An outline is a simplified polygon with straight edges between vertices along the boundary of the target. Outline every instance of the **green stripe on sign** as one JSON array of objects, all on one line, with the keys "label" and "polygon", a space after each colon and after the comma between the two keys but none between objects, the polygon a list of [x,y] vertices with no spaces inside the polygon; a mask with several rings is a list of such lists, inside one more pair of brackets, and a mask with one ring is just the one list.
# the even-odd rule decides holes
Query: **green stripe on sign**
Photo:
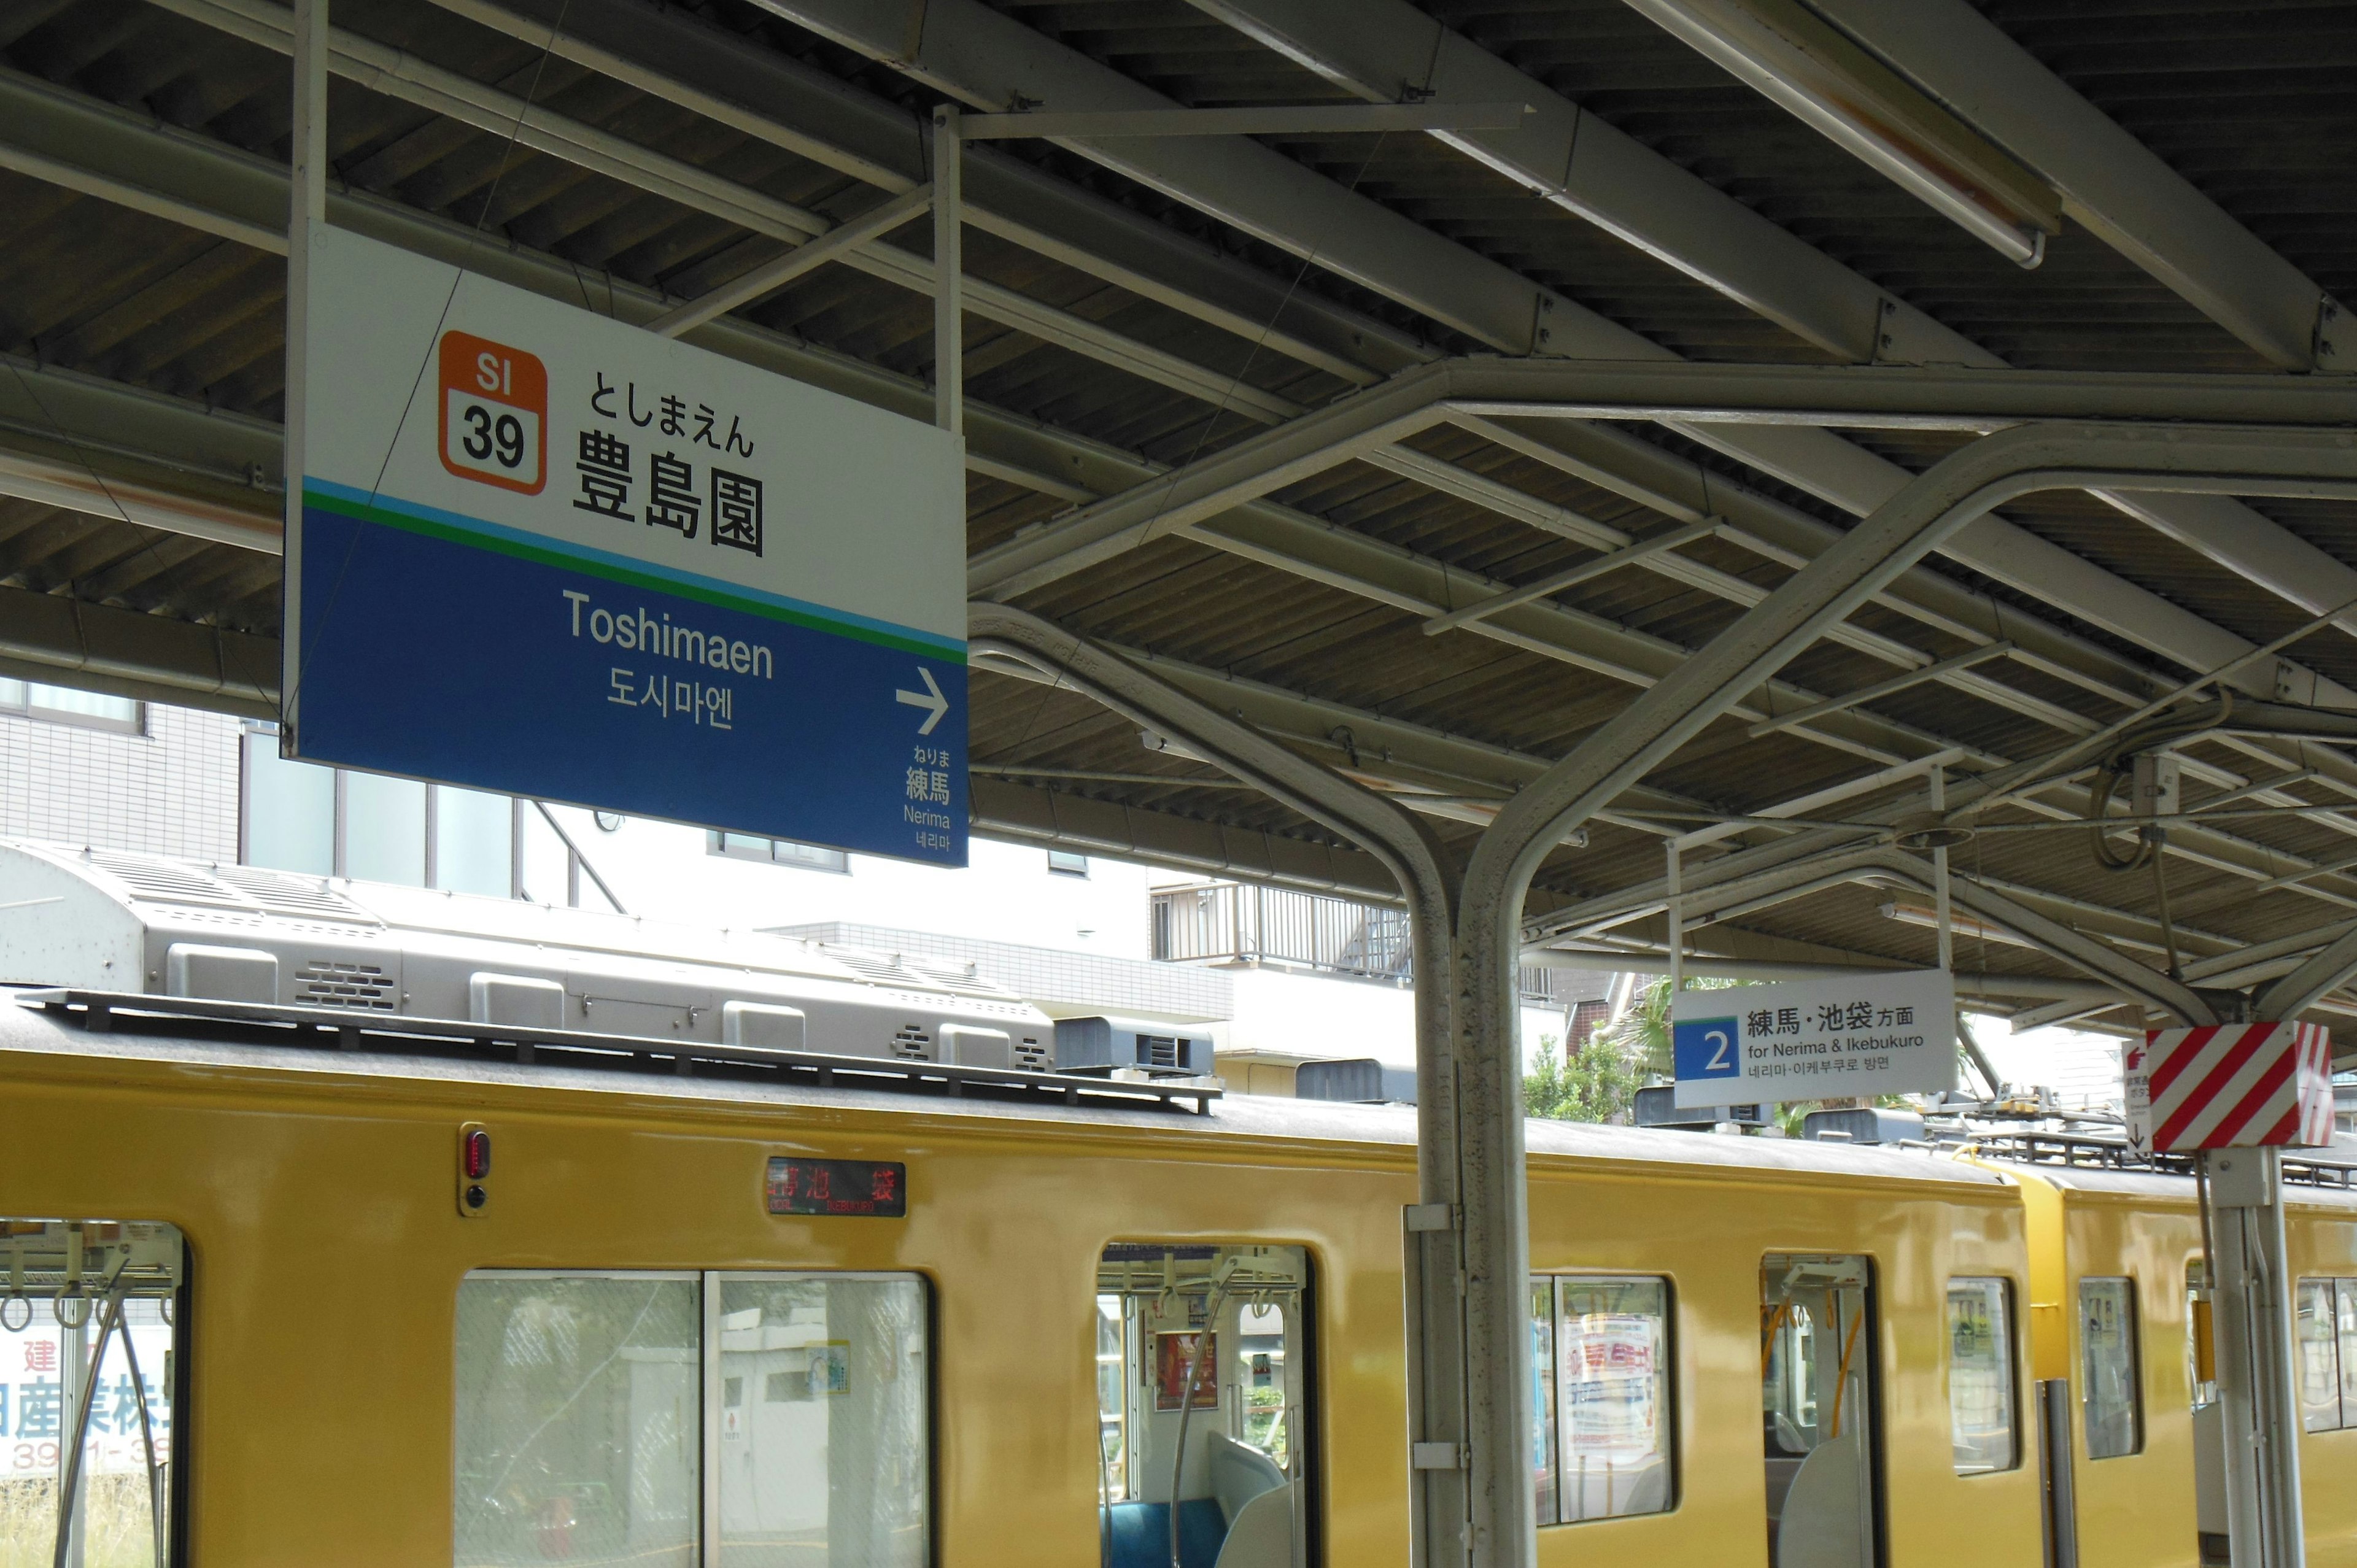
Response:
[{"label": "green stripe on sign", "polygon": [[938,645],[735,594],[720,588],[679,583],[654,574],[577,556],[553,546],[542,546],[307,489],[304,493],[305,507],[596,577],[951,663],[965,663],[965,651],[946,650]]}]

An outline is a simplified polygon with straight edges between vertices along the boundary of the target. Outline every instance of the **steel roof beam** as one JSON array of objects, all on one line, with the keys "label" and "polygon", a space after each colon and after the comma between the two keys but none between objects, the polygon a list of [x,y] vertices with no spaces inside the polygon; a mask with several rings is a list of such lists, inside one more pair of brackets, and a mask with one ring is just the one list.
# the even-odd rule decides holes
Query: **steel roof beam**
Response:
[{"label": "steel roof beam", "polygon": [[[680,13],[626,0],[435,0],[452,11],[897,193],[925,178],[924,156],[907,113],[772,51],[743,48],[739,41]],[[1273,279],[1023,164],[971,149],[966,175],[969,211],[981,227],[1363,385],[1367,366],[1395,371],[1431,353],[1385,327]],[[2163,654],[2217,644],[2225,633],[2163,599],[2133,587],[1999,519],[1987,518],[1964,532],[1951,553],[1977,571],[2022,573],[2109,629]],[[1813,433],[1747,431],[1733,454],[1862,513],[1904,481],[1903,472],[1835,438]],[[2274,527],[2243,507],[2224,505],[2247,539]],[[1714,232],[1756,215],[1722,197]]]},{"label": "steel roof beam", "polygon": [[[839,226],[831,220],[472,81],[338,27],[328,65],[334,71],[378,92],[502,135],[511,134],[538,150],[759,234],[796,245],[824,238]],[[1281,421],[1300,413],[1298,404],[986,280],[966,276],[961,289],[971,312],[1264,424]],[[264,47],[284,51],[292,48],[291,13],[269,0],[154,0],[156,5]],[[931,296],[936,285],[931,260],[870,238],[871,243],[836,247],[827,259]]]},{"label": "steel roof beam", "polygon": [[[1999,365],[1997,357],[1882,292],[1878,286],[1431,18],[1405,0],[1366,0],[1344,8],[1310,0],[1190,0],[1272,48],[1368,100],[1391,102],[1426,91],[1464,97],[1522,97],[1538,110],[1525,130],[1444,134],[1441,139],[1846,360]],[[2218,309],[2243,321],[2279,363],[2306,368],[2321,293],[2030,59],[1962,0],[1893,6],[1878,0],[1838,0],[1821,8],[1928,81],[1937,93],[2052,177],[2061,163],[2106,164],[2121,172],[2109,197],[2139,215],[2148,258],[2172,257],[2171,285],[2274,302],[2259,314],[2222,303]],[[1994,516],[1953,538],[1943,553],[2166,656],[2205,667],[2232,635]],[[1864,516],[1906,482],[1903,471],[1824,433],[1686,430],[1733,456]],[[2251,509],[2223,499],[2195,506],[2175,498],[2143,498],[2128,510],[2147,520],[2223,518],[2231,527],[2212,557],[2271,586],[2298,582],[2266,571],[2262,555],[2295,538]],[[2046,106],[2043,92],[2015,92],[2035,73],[2070,101]],[[1963,63],[2002,48],[2007,68],[1975,70]]]},{"label": "steel roof beam", "polygon": [[[906,110],[772,49],[754,46],[680,9],[635,0],[431,0],[442,8],[897,196],[931,177],[919,121]],[[1071,185],[1023,161],[984,148],[967,148],[963,183],[969,223],[1354,383],[1364,384],[1437,353],[1397,329],[1287,284],[1136,212]]]},{"label": "steel roof beam", "polygon": [[1437,133],[1441,140],[1535,193],[1847,361],[1995,362],[1968,341],[1751,209],[1401,0],[1357,0],[1348,7],[1310,0],[1190,0],[1199,8],[1368,102],[1394,102],[1427,93],[1449,99],[1507,98],[1532,102],[1536,111],[1521,128]]},{"label": "steel roof beam", "polygon": [[1102,562],[1169,532],[1407,437],[1448,417],[1550,416],[1650,418],[1702,408],[1774,420],[1797,410],[1814,422],[1938,419],[2003,424],[2018,420],[2092,418],[2181,419],[2305,425],[2357,424],[2357,383],[2268,376],[2228,377],[1896,368],[1867,369],[1471,358],[1440,361],[1405,373],[1076,512],[1045,529],[980,554],[970,568],[969,592],[996,598],[1026,592]]},{"label": "steel roof beam", "polygon": [[[188,134],[170,130],[71,93],[7,73],[0,75],[0,91],[27,112],[6,119],[13,128],[67,146],[102,164],[113,149],[124,167],[172,169],[230,207],[231,215],[250,210],[257,220],[284,200],[284,167]],[[1045,491],[1077,498],[1135,483],[1153,470],[1134,456],[1005,416],[983,413],[970,465]],[[562,295],[578,286],[571,267],[469,234],[459,227],[370,197],[337,196],[338,221],[426,253],[440,254],[528,287]],[[745,324],[723,320],[705,329],[716,346],[751,362],[922,417],[926,393],[913,381]],[[662,306],[658,297],[623,284],[617,288],[618,308],[628,317],[652,317]],[[1553,435],[1573,436],[1581,427],[1565,425]],[[1614,432],[1591,431],[1593,437],[1609,440]]]},{"label": "steel roof beam", "polygon": [[[1512,354],[1575,352],[1605,357],[1660,357],[1665,352],[1637,334],[1246,137],[1165,140],[1130,138],[1059,143],[1221,220],[1417,311],[1483,345]],[[1060,113],[1178,109],[1187,107],[974,0],[758,0],[765,8],[985,112],[1027,100]]]},{"label": "steel roof beam", "polygon": [[2319,356],[2325,292],[1964,0],[1814,0],[1818,9],[2057,186],[2068,214],[2277,366],[2292,370],[2357,370],[2357,341],[2334,355]]},{"label": "steel roof beam", "polygon": [[0,586],[0,675],[263,719],[277,718],[278,639],[20,588]]}]

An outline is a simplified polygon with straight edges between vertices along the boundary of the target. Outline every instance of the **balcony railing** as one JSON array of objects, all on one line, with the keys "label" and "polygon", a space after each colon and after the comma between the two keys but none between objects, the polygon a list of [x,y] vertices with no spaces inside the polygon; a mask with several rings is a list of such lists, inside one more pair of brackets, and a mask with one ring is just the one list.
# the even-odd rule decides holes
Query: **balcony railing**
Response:
[{"label": "balcony railing", "polygon": [[[1405,981],[1412,974],[1410,918],[1405,909],[1301,892],[1230,882],[1157,890],[1152,895],[1152,955],[1158,961],[1188,962],[1274,962],[1336,974]],[[1558,970],[1531,967],[1520,969],[1517,986],[1524,1002],[1542,1006],[1562,1006],[1573,984],[1592,979]]]},{"label": "balcony railing", "polygon": [[1408,915],[1404,910],[1306,893],[1225,883],[1157,891],[1152,901],[1153,951],[1156,959],[1173,961],[1273,961],[1340,974],[1402,980],[1409,974],[1411,953]]}]

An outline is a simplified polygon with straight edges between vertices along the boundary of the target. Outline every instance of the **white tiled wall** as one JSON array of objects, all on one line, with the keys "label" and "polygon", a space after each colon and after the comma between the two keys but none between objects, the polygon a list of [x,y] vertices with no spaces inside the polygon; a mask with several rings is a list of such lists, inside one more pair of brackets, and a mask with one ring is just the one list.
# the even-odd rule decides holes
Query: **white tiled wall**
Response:
[{"label": "white tiled wall", "polygon": [[0,836],[34,838],[198,859],[233,861],[237,852],[239,720],[204,712],[151,704],[146,709],[146,734],[129,735],[11,714],[0,714]]}]

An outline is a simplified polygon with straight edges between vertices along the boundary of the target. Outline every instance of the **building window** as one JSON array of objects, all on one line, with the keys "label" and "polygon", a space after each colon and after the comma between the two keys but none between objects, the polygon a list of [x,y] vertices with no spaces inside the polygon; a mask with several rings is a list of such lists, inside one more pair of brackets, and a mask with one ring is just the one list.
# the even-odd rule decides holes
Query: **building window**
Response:
[{"label": "building window", "polygon": [[582,908],[621,908],[579,845],[544,802],[521,798],[284,758],[275,724],[250,721],[241,739],[238,860],[243,865],[307,875]]},{"label": "building window", "polygon": [[16,714],[44,721],[129,735],[145,734],[145,704],[132,699],[12,679],[0,679],[0,714]]},{"label": "building window", "polygon": [[1546,1525],[1667,1511],[1674,1502],[1669,1365],[1671,1356],[1669,1288],[1664,1280],[1540,1275],[1531,1281],[1530,1310],[1538,1397],[1534,1485],[1538,1523]]},{"label": "building window", "polygon": [[837,874],[849,874],[848,854],[843,850],[790,841],[715,831],[707,832],[707,853],[736,858],[761,861]]},{"label": "building window", "polygon": [[1066,851],[1050,850],[1047,852],[1047,867],[1051,874],[1086,878],[1090,875],[1090,863],[1088,855]]},{"label": "building window", "polygon": [[930,1559],[931,1438],[928,1315],[922,1282],[911,1275],[485,1272],[468,1275],[457,1293],[454,1539],[459,1563],[527,1563],[552,1557],[685,1567],[810,1556],[882,1568],[919,1568]]}]

